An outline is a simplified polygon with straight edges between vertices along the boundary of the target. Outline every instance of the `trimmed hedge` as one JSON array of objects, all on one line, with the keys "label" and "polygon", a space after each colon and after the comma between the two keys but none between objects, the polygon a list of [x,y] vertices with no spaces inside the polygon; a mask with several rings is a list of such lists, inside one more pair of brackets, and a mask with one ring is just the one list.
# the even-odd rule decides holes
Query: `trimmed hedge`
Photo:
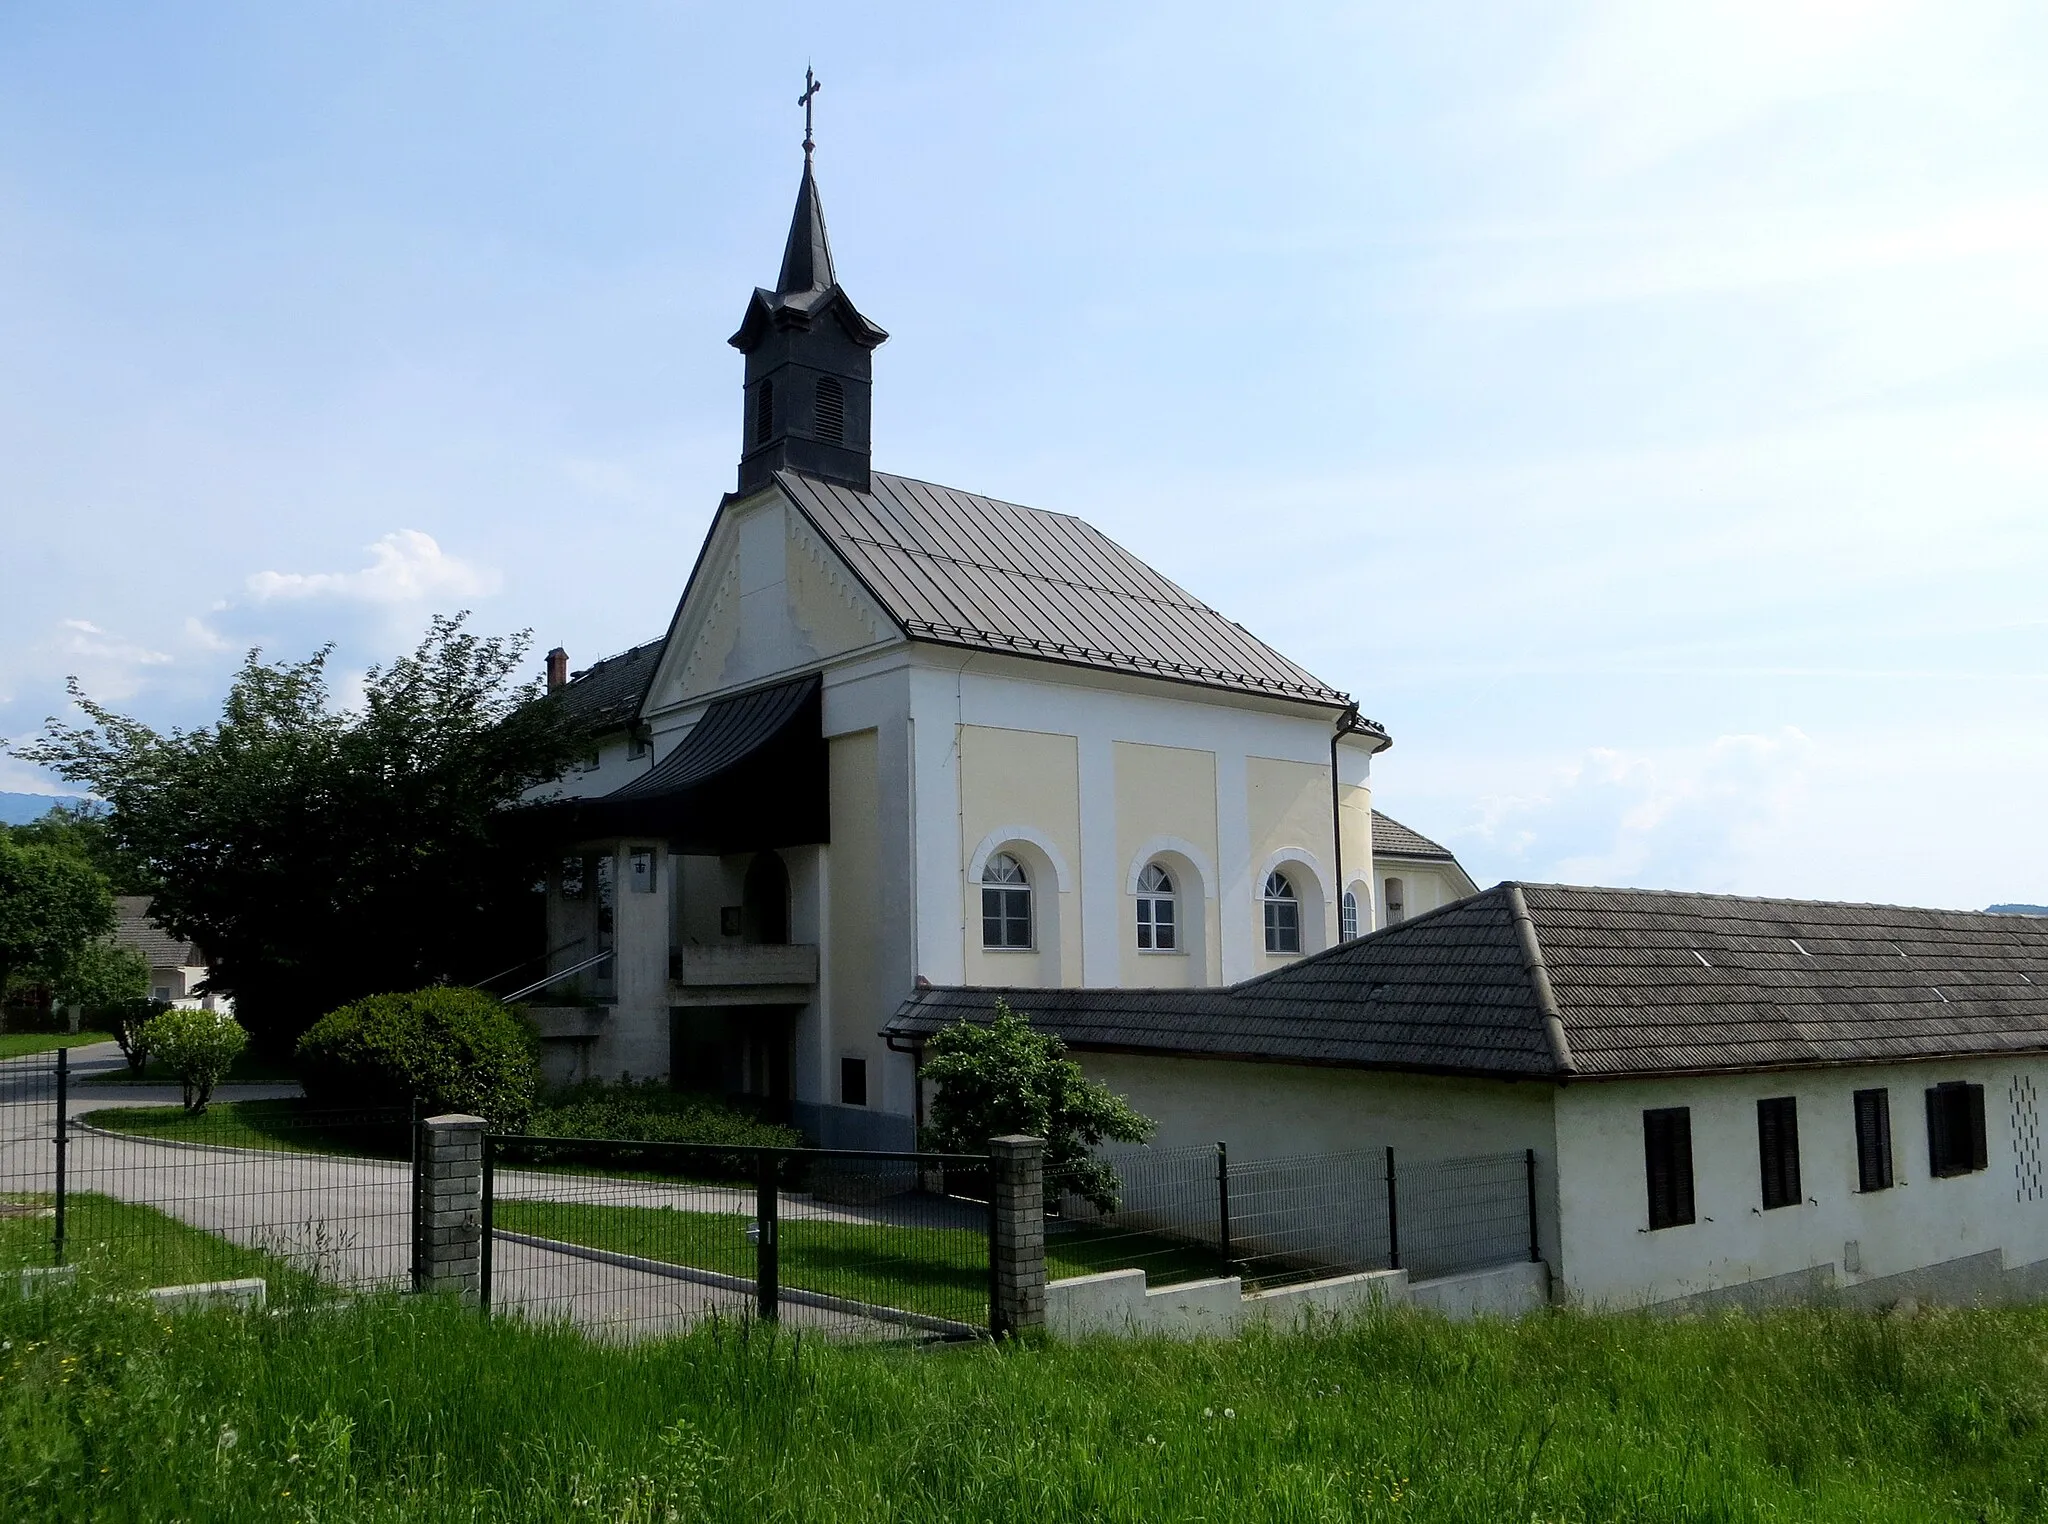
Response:
[{"label": "trimmed hedge", "polygon": [[675,1091],[659,1080],[615,1084],[588,1083],[563,1092],[535,1110],[526,1131],[536,1135],[750,1147],[803,1147],[804,1139],[798,1129],[761,1120],[717,1096]]},{"label": "trimmed hedge", "polygon": [[540,1079],[536,1040],[513,1011],[480,990],[434,987],[412,992],[374,995],[331,1012],[301,1036],[297,1050],[306,1095],[318,1107],[405,1107],[417,1099],[426,1114],[464,1113],[483,1116],[496,1128],[520,1129],[531,1114]]}]

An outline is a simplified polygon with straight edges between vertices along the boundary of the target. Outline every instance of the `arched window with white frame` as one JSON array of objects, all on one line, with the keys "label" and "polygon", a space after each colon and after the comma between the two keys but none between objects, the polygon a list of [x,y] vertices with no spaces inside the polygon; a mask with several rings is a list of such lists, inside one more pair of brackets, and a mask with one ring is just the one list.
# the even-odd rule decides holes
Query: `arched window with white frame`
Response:
[{"label": "arched window with white frame", "polygon": [[983,948],[993,950],[1032,950],[1034,946],[1031,884],[1022,865],[1011,853],[1001,852],[989,857],[981,875],[982,889]]},{"label": "arched window with white frame", "polygon": [[1384,891],[1383,904],[1385,908],[1387,925],[1392,926],[1400,923],[1407,918],[1407,902],[1406,887],[1403,880],[1397,877],[1389,877],[1384,880]]},{"label": "arched window with white frame", "polygon": [[1341,898],[1339,940],[1347,941],[1355,939],[1360,935],[1359,903],[1355,891],[1347,889]]},{"label": "arched window with white frame", "polygon": [[1267,954],[1292,955],[1302,951],[1300,902],[1292,882],[1284,872],[1276,869],[1267,878],[1263,891],[1264,942]]},{"label": "arched window with white frame", "polygon": [[1171,875],[1159,863],[1152,863],[1145,868],[1139,880],[1136,902],[1137,945],[1140,951],[1173,952],[1180,949],[1178,897]]}]

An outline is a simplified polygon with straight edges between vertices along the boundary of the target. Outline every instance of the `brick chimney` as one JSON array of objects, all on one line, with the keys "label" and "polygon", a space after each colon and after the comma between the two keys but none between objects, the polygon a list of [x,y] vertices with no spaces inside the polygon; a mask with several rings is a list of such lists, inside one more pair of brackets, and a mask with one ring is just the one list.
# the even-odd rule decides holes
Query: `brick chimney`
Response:
[{"label": "brick chimney", "polygon": [[546,686],[550,693],[557,692],[568,684],[568,657],[565,649],[558,646],[548,652],[546,659]]}]

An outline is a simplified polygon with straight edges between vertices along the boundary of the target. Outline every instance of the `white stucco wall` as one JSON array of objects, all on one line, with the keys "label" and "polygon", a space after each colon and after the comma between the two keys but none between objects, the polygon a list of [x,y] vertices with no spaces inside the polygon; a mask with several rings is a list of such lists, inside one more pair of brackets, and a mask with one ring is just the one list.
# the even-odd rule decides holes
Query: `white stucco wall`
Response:
[{"label": "white stucco wall", "polygon": [[[2048,1065],[2026,1060],[1943,1062],[1750,1075],[1573,1084],[1560,1091],[1556,1109],[1563,1252],[1556,1265],[1565,1294],[1584,1304],[1629,1305],[1663,1301],[1814,1270],[1850,1291],[1864,1283],[1998,1249],[2008,1268],[2048,1259],[2048,1196],[2042,1192],[2039,1132],[2028,1096],[2048,1099]],[[1667,1105],[1690,1107],[1697,1221],[1691,1225],[1648,1230],[1642,1112]],[[1951,1079],[1983,1084],[1985,1092],[1987,1170],[1946,1179],[1929,1176],[1923,1091]],[[1779,1096],[1797,1097],[1803,1203],[1762,1211],[1756,1101]],[[1856,1089],[1888,1089],[1896,1183],[1890,1191],[1859,1193],[1851,1095]],[[1849,1269],[1847,1246],[1853,1242],[1859,1269]]]}]

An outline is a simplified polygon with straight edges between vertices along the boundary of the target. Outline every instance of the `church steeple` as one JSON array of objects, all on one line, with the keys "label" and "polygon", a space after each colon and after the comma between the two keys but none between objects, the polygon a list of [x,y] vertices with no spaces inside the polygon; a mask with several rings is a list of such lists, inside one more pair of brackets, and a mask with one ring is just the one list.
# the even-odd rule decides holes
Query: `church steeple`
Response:
[{"label": "church steeple", "polygon": [[867,491],[870,484],[872,353],[889,335],[860,314],[838,283],[811,159],[809,105],[818,85],[807,73],[805,163],[776,289],[755,289],[742,323],[729,342],[746,356],[743,448],[737,486],[742,495],[766,485],[776,470],[789,469]]}]

